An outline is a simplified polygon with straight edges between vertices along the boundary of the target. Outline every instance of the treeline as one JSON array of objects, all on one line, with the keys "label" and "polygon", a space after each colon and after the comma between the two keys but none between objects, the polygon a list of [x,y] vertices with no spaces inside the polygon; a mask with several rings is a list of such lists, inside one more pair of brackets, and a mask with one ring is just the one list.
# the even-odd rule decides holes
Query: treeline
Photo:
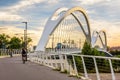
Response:
[{"label": "treeline", "polygon": [[120,51],[116,50],[114,51],[110,51],[111,54],[115,56],[119,56],[120,55]]},{"label": "treeline", "polygon": [[[0,34],[0,49],[19,49],[25,46],[24,38],[22,37],[17,37],[15,36],[11,37],[8,35],[4,34]],[[32,43],[32,39],[28,37],[27,40],[27,46],[31,41]]]}]

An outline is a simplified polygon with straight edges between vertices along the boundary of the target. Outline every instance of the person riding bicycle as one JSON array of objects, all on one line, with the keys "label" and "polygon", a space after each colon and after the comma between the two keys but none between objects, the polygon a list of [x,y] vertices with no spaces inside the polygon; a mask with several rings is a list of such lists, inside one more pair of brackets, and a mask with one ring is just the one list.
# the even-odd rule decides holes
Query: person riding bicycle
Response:
[{"label": "person riding bicycle", "polygon": [[22,48],[22,59],[23,61],[25,57],[25,61],[27,61],[27,52],[25,48]]}]

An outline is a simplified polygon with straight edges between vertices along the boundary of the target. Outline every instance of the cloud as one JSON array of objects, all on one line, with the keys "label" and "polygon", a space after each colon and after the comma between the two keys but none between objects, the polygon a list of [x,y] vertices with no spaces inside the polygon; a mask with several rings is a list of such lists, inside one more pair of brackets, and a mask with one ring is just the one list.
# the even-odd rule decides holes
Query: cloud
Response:
[{"label": "cloud", "polygon": [[86,13],[89,14],[96,14],[96,11],[94,10],[87,10]]},{"label": "cloud", "polygon": [[60,1],[58,0],[50,0],[46,1],[48,4],[56,4]]},{"label": "cloud", "polygon": [[33,5],[33,4],[43,2],[45,0],[22,0],[20,1],[16,4],[10,7],[9,8],[9,9],[13,9],[15,11],[21,9],[23,9],[28,6]]},{"label": "cloud", "polygon": [[24,20],[24,18],[19,15],[10,13],[8,12],[0,12],[0,20],[3,21],[14,21],[18,20],[16,21],[20,20]]},{"label": "cloud", "polygon": [[[32,4],[33,5],[40,3],[42,3],[53,4],[51,5],[58,3],[58,1],[54,0],[53,1],[43,0],[22,0],[20,1],[16,4],[12,6],[11,5],[8,9],[12,11],[10,12],[15,12],[19,10],[23,10],[32,6],[33,8]],[[47,6],[48,6],[48,5],[47,4]],[[50,6],[50,5],[49,4],[49,6]]]},{"label": "cloud", "polygon": [[[47,6],[49,5],[49,9],[52,3],[52,5],[58,3],[58,1],[54,0],[53,1],[41,0],[21,0],[19,1],[15,4],[11,6],[3,7],[5,8],[0,9],[1,10],[0,13],[0,20],[9,21],[13,21],[20,20],[24,21],[29,20],[26,18],[30,15],[26,15],[26,13],[30,12],[28,13],[34,13],[30,11],[32,10],[27,10],[29,11],[25,10],[29,8],[36,10],[38,8],[34,6],[39,3],[40,4],[38,5],[42,5],[40,3],[44,3],[48,5]],[[45,8],[43,8],[40,7],[42,11],[42,9],[45,11]],[[25,14],[26,16],[24,16]],[[24,20],[23,18],[24,17]]]},{"label": "cloud", "polygon": [[116,0],[114,1],[114,0],[108,3],[104,3],[104,4],[106,8],[106,12],[109,16],[110,15],[111,18],[118,18],[120,13],[120,4],[119,6],[120,0]]},{"label": "cloud", "polygon": [[[24,35],[23,36],[24,32],[24,29],[15,27],[16,26],[9,26],[5,25],[7,26],[1,26],[3,27],[0,26],[2,29],[0,29],[0,33],[1,32],[0,34],[5,33],[6,34],[12,37],[13,36],[19,37],[23,37]],[[38,42],[41,36],[43,29],[43,27],[39,27],[38,29],[40,30],[35,31],[37,30],[30,30],[26,31],[28,32],[28,37],[29,37],[33,40],[32,45],[36,45]]]},{"label": "cloud", "polygon": [[92,5],[103,2],[110,1],[112,0],[76,0],[82,3],[80,4],[87,5]]}]

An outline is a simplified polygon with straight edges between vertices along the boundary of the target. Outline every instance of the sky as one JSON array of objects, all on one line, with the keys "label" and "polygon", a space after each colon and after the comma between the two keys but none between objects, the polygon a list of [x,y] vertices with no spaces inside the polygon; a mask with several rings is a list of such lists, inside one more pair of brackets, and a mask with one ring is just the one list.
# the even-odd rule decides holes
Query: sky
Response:
[{"label": "sky", "polygon": [[[99,31],[100,30],[105,30],[107,34],[108,47],[109,46],[120,46],[120,4],[120,0],[0,0],[0,33],[4,33],[15,36],[23,36],[23,33],[25,28],[25,24],[21,22],[27,21],[28,23],[28,36],[32,38],[33,40],[33,44],[31,45],[36,45],[38,42],[40,38],[41,34],[48,19],[54,12],[56,10],[61,7],[65,7],[70,8],[77,6],[79,6],[85,9],[87,14],[88,14],[90,23],[91,31],[95,30]],[[18,34],[20,35],[15,35]]]}]

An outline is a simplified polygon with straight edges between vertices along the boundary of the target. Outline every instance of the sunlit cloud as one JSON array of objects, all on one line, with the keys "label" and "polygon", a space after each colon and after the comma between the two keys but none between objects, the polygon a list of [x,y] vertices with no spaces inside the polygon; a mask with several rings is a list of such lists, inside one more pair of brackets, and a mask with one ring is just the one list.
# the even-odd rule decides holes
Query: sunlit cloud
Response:
[{"label": "sunlit cloud", "polygon": [[[1,27],[0,30],[1,33],[0,34],[4,33],[12,37],[14,36],[19,37],[23,37],[24,35],[24,29],[15,27],[16,26],[4,26],[2,27],[0,26]],[[36,45],[38,42],[41,36],[43,29],[43,27],[39,27],[38,29],[40,30],[35,31],[37,30],[30,30],[26,31],[28,32],[28,38],[29,36],[32,40],[32,45]],[[1,28],[2,28],[2,29],[1,30]]]},{"label": "sunlit cloud", "polygon": [[24,18],[16,14],[14,14],[7,12],[0,12],[0,21],[13,21],[24,20]]},{"label": "sunlit cloud", "polygon": [[103,2],[110,1],[112,0],[76,0],[81,2],[81,4],[86,5],[92,5]]},{"label": "sunlit cloud", "polygon": [[94,10],[89,10],[91,11],[87,10],[86,13],[89,14],[96,14],[96,11]]}]

